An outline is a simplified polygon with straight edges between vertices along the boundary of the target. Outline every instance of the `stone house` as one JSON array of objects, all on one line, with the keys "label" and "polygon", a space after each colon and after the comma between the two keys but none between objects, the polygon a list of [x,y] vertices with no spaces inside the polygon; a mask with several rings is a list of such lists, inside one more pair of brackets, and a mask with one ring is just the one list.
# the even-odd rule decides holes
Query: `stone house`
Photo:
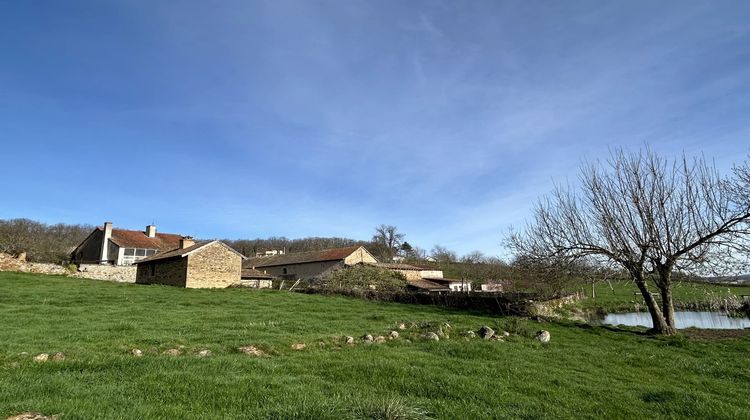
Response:
[{"label": "stone house", "polygon": [[371,265],[400,273],[408,280],[430,279],[441,278],[443,277],[443,272],[439,270],[428,269],[404,263],[372,263]]},{"label": "stone house", "polygon": [[87,236],[70,254],[71,262],[78,264],[96,264],[129,265],[160,252],[176,248],[182,236],[177,234],[157,233],[156,226],[150,224],[142,231],[119,229],[113,228],[112,222],[105,222],[103,227],[98,227]]},{"label": "stone house", "polygon": [[136,262],[137,266],[136,283],[143,284],[160,284],[191,288],[224,288],[241,282],[242,261],[245,257],[221,241],[213,241],[198,243],[187,237],[180,240],[177,248],[159,253]]},{"label": "stone house", "polygon": [[295,280],[318,280],[324,277],[333,270],[362,263],[377,263],[376,258],[362,246],[353,246],[351,247],[339,248],[316,251],[257,257],[246,260],[243,264],[243,268],[258,269],[282,279]]}]

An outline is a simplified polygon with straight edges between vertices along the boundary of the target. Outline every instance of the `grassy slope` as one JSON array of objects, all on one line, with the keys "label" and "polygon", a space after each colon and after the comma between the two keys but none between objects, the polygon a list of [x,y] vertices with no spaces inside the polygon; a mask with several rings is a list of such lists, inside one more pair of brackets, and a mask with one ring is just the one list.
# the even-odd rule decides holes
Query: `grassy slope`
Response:
[{"label": "grassy slope", "polygon": [[[143,286],[0,272],[0,417],[28,410],[60,415],[64,418],[334,418],[381,415],[390,408],[421,408],[438,418],[558,417],[579,418],[687,417],[740,418],[750,412],[746,391],[750,384],[749,337],[709,342],[681,338],[650,338],[633,332],[563,323],[539,324],[530,321],[463,314],[432,307],[368,302],[349,298],[306,295],[273,291],[225,290],[188,290],[159,286]],[[381,345],[340,346],[340,335],[383,334],[401,321],[449,322],[453,327],[450,339],[438,342],[400,340]],[[529,335],[541,327],[552,332],[552,342],[545,346],[519,334],[504,343],[460,339],[457,330],[477,329],[481,324],[514,329]],[[148,353],[141,359],[127,353],[132,347],[165,349],[184,344],[187,355],[176,357]],[[68,357],[64,362],[33,363],[25,353],[64,351]],[[235,347],[256,343],[272,356],[258,359],[237,353]],[[201,348],[212,349],[216,356],[201,359],[191,354]],[[291,343],[307,342],[306,351],[292,351]]]}]

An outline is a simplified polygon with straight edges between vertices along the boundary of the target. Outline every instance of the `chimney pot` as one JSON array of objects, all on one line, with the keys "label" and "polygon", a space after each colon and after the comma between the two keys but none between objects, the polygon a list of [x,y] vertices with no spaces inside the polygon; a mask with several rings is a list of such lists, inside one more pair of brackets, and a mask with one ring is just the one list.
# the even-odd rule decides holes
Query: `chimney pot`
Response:
[{"label": "chimney pot", "polygon": [[191,236],[185,236],[180,239],[180,241],[179,245],[180,249],[184,249],[194,245],[196,243],[195,242]]},{"label": "chimney pot", "polygon": [[146,228],[146,234],[149,238],[153,238],[156,237],[156,226],[154,225],[147,225]]}]

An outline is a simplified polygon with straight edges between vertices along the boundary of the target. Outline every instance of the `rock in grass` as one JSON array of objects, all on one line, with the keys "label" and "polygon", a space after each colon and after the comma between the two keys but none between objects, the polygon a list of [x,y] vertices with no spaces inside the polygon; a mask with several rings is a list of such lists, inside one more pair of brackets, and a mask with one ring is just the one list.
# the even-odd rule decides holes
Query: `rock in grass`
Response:
[{"label": "rock in grass", "polygon": [[45,353],[41,353],[33,358],[34,361],[37,362],[44,362],[48,361],[49,357],[49,354]]},{"label": "rock in grass", "polygon": [[238,351],[249,355],[258,357],[265,356],[265,353],[261,350],[255,347],[256,346],[249,345],[249,346],[238,347]]},{"label": "rock in grass", "polygon": [[19,356],[26,356],[30,353],[24,351],[24,352],[19,353]]},{"label": "rock in grass", "polygon": [[47,416],[37,412],[24,412],[26,413],[21,413],[7,418],[6,420],[57,420],[57,416]]},{"label": "rock in grass", "polygon": [[362,341],[368,343],[373,342],[373,336],[369,334],[367,334],[362,337]]},{"label": "rock in grass", "polygon": [[66,356],[65,355],[65,354],[61,352],[58,352],[54,354],[52,358],[55,361],[64,361]]},{"label": "rock in grass", "polygon": [[469,338],[474,338],[476,337],[476,333],[473,331],[466,331],[463,335]]},{"label": "rock in grass", "polygon": [[139,349],[135,348],[131,350],[131,354],[136,357],[141,357],[143,356],[143,352]]},{"label": "rock in grass", "polygon": [[397,339],[399,338],[399,334],[398,332],[394,330],[395,331],[391,331],[389,334],[390,339]]},{"label": "rock in grass", "polygon": [[296,344],[292,344],[291,347],[294,350],[302,350],[306,348],[306,344],[302,343],[294,343]]},{"label": "rock in grass", "polygon": [[399,331],[400,330],[404,330],[408,328],[407,327],[406,324],[402,323],[401,322],[398,326]]},{"label": "rock in grass", "polygon": [[387,339],[383,336],[378,336],[374,338],[374,342],[380,344],[385,342],[386,340]]},{"label": "rock in grass", "polygon": [[547,343],[550,341],[551,337],[550,333],[548,331],[544,330],[539,330],[541,331],[538,331],[534,339],[543,343]]},{"label": "rock in grass", "polygon": [[212,354],[211,350],[205,349],[204,349],[200,351],[196,354],[200,357],[208,357],[212,355]]},{"label": "rock in grass", "polygon": [[353,344],[354,342],[354,338],[350,336],[345,336],[344,339],[345,343],[348,344]]},{"label": "rock in grass", "polygon": [[440,339],[438,335],[436,333],[432,332],[428,332],[422,335],[423,340],[424,339],[430,341],[439,341]]},{"label": "rock in grass", "polygon": [[506,337],[510,336],[510,333],[506,331],[503,331],[502,334],[505,338]]},{"label": "rock in grass", "polygon": [[482,326],[479,331],[479,334],[483,339],[488,340],[493,336],[494,336],[495,332],[494,330],[487,326]]},{"label": "rock in grass", "polygon": [[166,350],[162,353],[165,355],[174,356],[178,356],[182,353],[181,352],[180,350],[176,348],[173,348],[171,349]]}]

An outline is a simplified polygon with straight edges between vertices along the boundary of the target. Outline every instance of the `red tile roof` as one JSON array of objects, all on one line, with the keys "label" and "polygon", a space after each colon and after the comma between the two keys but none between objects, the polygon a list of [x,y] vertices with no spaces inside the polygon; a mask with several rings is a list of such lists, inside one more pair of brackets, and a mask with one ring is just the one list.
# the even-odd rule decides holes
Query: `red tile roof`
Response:
[{"label": "red tile roof", "polygon": [[157,253],[149,257],[135,262],[136,265],[141,263],[167,259],[177,257],[182,257],[198,249],[213,243],[217,243],[224,246],[225,248],[241,257],[243,259],[247,258],[232,248],[220,241],[215,240],[213,241],[203,241],[195,243],[195,244],[185,248],[177,248]]},{"label": "red tile roof", "polygon": [[[111,240],[117,245],[124,248],[139,248],[163,250],[173,249],[179,246],[179,242],[183,235],[156,232],[155,238],[149,238],[144,231],[140,231],[120,229],[112,229],[112,235]],[[103,230],[100,226],[97,230]]]},{"label": "red tile roof", "polygon": [[352,247],[339,248],[316,251],[294,253],[279,255],[250,258],[243,263],[243,267],[266,267],[297,264],[315,262],[319,262],[343,260],[361,247],[359,246],[350,246]]}]

